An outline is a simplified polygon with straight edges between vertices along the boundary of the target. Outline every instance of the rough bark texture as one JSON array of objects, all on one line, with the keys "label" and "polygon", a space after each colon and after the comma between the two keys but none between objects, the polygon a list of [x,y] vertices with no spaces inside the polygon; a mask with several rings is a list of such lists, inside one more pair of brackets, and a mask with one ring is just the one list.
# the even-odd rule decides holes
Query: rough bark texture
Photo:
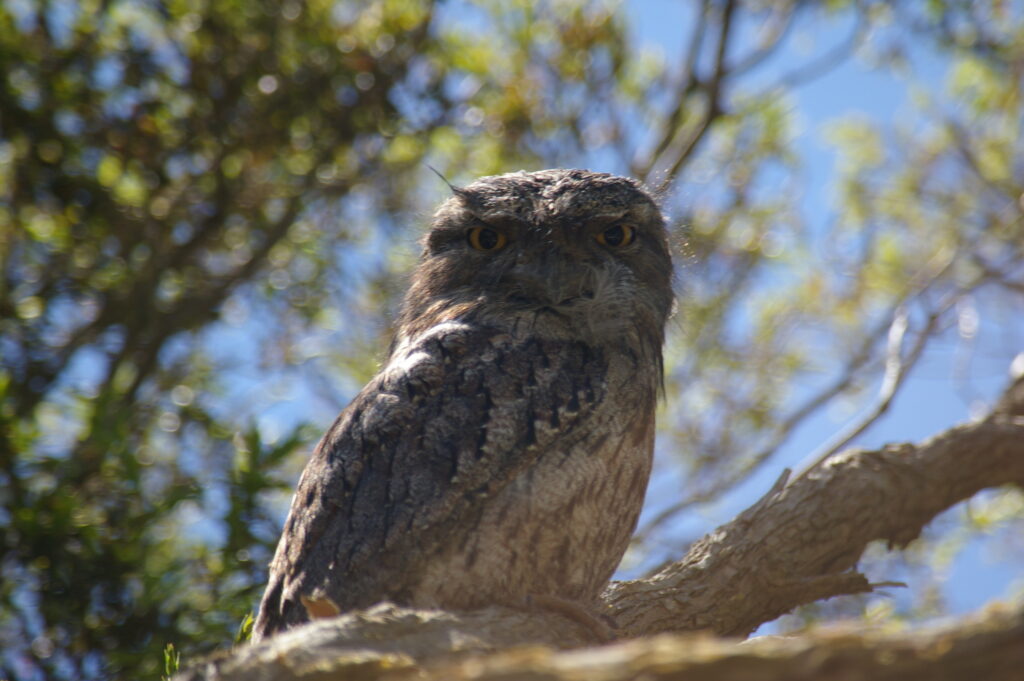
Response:
[{"label": "rough bark texture", "polygon": [[[834,626],[807,636],[759,638],[744,642],[701,634],[669,634],[623,642],[603,647],[564,651],[541,645],[519,645],[485,655],[471,653],[500,640],[511,644],[510,632],[497,630],[506,622],[517,637],[528,633],[527,616],[498,611],[484,611],[465,617],[375,607],[375,614],[362,614],[362,636],[382,637],[361,647],[344,642],[347,629],[338,620],[320,621],[202,664],[177,677],[174,681],[323,681],[328,679],[398,681],[413,679],[420,681],[624,681],[630,680],[765,681],[841,680],[846,681],[957,681],[981,679],[988,681],[1019,681],[1024,664],[1024,610],[989,609],[981,618],[931,629],[887,634],[862,631],[857,624]],[[443,640],[460,653],[436,656],[436,649]],[[482,625],[484,632],[472,631],[474,625]]]},{"label": "rough bark texture", "polygon": [[780,485],[752,508],[697,542],[683,560],[646,579],[612,584],[605,595],[609,613],[630,636],[707,629],[722,635],[743,636],[799,605],[838,595],[872,591],[872,585],[860,574],[852,570],[869,541],[884,540],[892,547],[904,547],[940,512],[986,488],[1024,481],[1024,418],[1000,415],[979,423],[956,427],[922,444],[890,445],[876,451],[852,450],[837,456],[786,485]]},{"label": "rough bark texture", "polygon": [[[734,643],[676,636],[629,642],[587,651],[560,654],[554,649],[586,645],[588,630],[553,613],[494,608],[458,614],[383,607],[320,621],[251,647],[203,661],[180,679],[250,679],[381,678],[416,672],[418,678],[529,679],[725,678],[878,678],[1020,678],[1024,664],[1024,611],[991,614],[985,621],[935,632],[886,637],[848,634]],[[985,420],[951,429],[919,445],[899,444],[873,451],[849,450],[789,482],[784,476],[767,495],[742,514],[696,543],[682,560],[645,579],[612,584],[603,596],[606,612],[617,621],[621,639],[701,630],[739,637],[801,604],[837,595],[871,591],[874,586],[853,569],[868,542],[880,539],[902,548],[938,513],[986,488],[1010,484],[1024,485],[1024,379],[1017,379]],[[529,643],[541,645],[527,650],[479,654]]]},{"label": "rough bark texture", "polygon": [[[993,612],[981,620],[965,625],[888,635],[866,634],[853,625],[794,638],[768,637],[741,643],[705,635],[664,635],[631,641],[603,648],[564,652],[538,647],[497,653],[484,659],[468,658],[434,666],[428,665],[417,680],[530,681],[723,681],[836,681],[954,681],[961,680],[1012,681],[1021,679],[1024,662],[1024,612]],[[410,673],[381,675],[398,679],[412,677]]]}]

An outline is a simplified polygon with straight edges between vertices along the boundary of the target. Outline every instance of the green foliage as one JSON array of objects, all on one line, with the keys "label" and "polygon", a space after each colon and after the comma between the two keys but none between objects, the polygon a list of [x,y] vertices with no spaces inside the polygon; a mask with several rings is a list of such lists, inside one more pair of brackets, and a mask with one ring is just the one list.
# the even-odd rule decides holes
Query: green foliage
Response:
[{"label": "green foliage", "polygon": [[[152,678],[217,647],[246,642],[288,496],[313,438],[371,374],[386,342],[388,320],[413,258],[416,226],[444,189],[423,164],[426,159],[454,182],[522,167],[587,166],[634,175],[662,192],[681,252],[679,324],[668,349],[665,461],[688,472],[680,508],[735,486],[771,456],[806,417],[835,397],[856,395],[887,361],[885,334],[896,306],[912,309],[912,334],[935,336],[966,295],[988,292],[997,302],[1021,284],[1021,82],[1008,65],[1019,64],[1021,27],[990,2],[971,14],[959,3],[933,2],[918,16],[912,4],[709,2],[678,64],[640,43],[630,29],[629,7],[602,2],[258,1],[130,1],[59,3],[28,1],[0,4],[0,677],[15,679]],[[790,39],[792,25],[816,26],[837,17],[858,18],[877,30],[893,63],[907,26],[953,56],[948,98],[952,113],[927,101],[922,129],[900,130],[859,119],[834,123],[828,134],[841,156],[835,220],[811,227],[800,211],[800,129],[791,92],[815,64],[773,82],[746,77]],[[736,26],[763,27],[750,45]]]},{"label": "green foliage", "polygon": [[180,669],[180,652],[176,650],[173,644],[168,643],[164,649],[164,674],[161,681],[169,681],[172,676]]}]

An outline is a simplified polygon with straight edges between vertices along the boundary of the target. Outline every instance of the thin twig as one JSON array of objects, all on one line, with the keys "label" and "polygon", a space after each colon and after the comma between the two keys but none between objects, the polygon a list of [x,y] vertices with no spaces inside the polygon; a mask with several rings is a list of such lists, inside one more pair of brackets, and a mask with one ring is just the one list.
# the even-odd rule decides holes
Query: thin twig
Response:
[{"label": "thin twig", "polygon": [[756,67],[773,54],[783,43],[795,24],[797,2],[793,2],[783,7],[775,7],[772,17],[764,22],[763,31],[768,35],[766,43],[736,61],[734,65],[730,68],[730,72],[733,77],[740,75]]},{"label": "thin twig", "polygon": [[[665,192],[668,187],[674,180],[683,164],[690,158],[699,142],[703,139],[712,122],[721,116],[723,112],[721,101],[723,85],[728,76],[726,61],[727,47],[733,25],[733,18],[736,4],[733,0],[729,0],[723,10],[715,58],[715,62],[712,74],[705,87],[706,95],[705,109],[700,122],[681,145],[672,145],[665,153],[673,152],[675,159],[666,170],[663,178],[655,191],[660,194]],[[655,166],[662,165],[655,160]],[[671,147],[677,147],[676,151]]]},{"label": "thin twig", "polygon": [[695,91],[699,84],[696,74],[696,66],[704,40],[710,9],[710,0],[703,0],[696,16],[694,25],[676,87],[672,88],[673,98],[656,143],[643,162],[635,161],[632,165],[632,174],[646,181],[652,171],[657,158],[668,148],[674,138],[686,112],[685,104],[689,95]]},{"label": "thin twig", "polygon": [[908,316],[905,308],[901,308],[894,317],[890,328],[885,372],[876,402],[868,412],[852,422],[816,452],[810,456],[811,462],[797,477],[801,477],[817,467],[864,432],[884,414],[889,410],[896,395],[904,383],[911,369],[916,365],[944,313],[953,306],[962,294],[950,296],[935,310],[929,314],[925,324],[919,333],[915,343],[905,358],[902,353],[903,339],[908,326]]},{"label": "thin twig", "polygon": [[767,88],[765,92],[771,92],[794,88],[825,75],[847,59],[859,46],[867,32],[868,22],[866,11],[862,10],[856,14],[856,19],[853,30],[846,40],[816,60],[804,65],[785,74],[772,86]]},{"label": "thin twig", "polygon": [[989,176],[985,173],[979,160],[969,144],[970,134],[954,120],[946,120],[946,127],[954,142],[954,146],[968,167],[983,184],[993,188],[1006,197],[1013,203],[1017,202],[1019,196],[1020,188],[1012,182],[1002,182]]},{"label": "thin twig", "polygon": [[[900,308],[921,296],[946,274],[953,264],[953,257],[933,258],[911,278],[907,294],[894,302],[887,313],[881,316],[874,326],[863,335],[861,345],[848,361],[836,380],[813,395],[779,421],[768,442],[739,469],[705,490],[685,497],[657,514],[634,534],[634,542],[644,543],[660,525],[691,507],[712,501],[734,486],[771,458],[800,423],[848,389],[856,377],[872,365],[873,356],[872,351],[879,335],[887,329]],[[979,280],[968,290],[972,290],[983,281]]]}]

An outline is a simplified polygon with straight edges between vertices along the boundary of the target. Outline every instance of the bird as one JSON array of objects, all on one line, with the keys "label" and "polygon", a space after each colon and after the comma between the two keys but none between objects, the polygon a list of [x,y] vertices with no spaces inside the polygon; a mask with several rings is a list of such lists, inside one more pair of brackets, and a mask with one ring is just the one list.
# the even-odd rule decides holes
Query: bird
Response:
[{"label": "bird", "polygon": [[254,642],[315,618],[364,609],[383,601],[414,608],[464,611],[495,605],[518,607],[531,602],[564,603],[591,613],[626,551],[641,510],[652,465],[657,400],[663,391],[663,348],[666,323],[673,310],[673,266],[665,220],[655,199],[634,179],[581,169],[552,169],[490,176],[456,187],[437,209],[399,312],[391,345],[381,368],[325,432],[302,473],[273,560],[251,638]]}]

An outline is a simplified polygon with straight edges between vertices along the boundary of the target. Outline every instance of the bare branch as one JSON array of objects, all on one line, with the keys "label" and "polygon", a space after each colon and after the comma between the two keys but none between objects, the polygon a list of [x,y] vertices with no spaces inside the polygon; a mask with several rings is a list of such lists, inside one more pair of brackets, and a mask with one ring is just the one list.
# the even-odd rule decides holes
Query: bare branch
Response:
[{"label": "bare branch", "polygon": [[966,165],[983,185],[993,188],[1009,200],[1011,204],[1016,204],[1021,189],[1011,181],[1004,181],[1000,178],[993,178],[990,173],[986,173],[971,144],[971,135],[969,131],[952,119],[945,121],[945,126],[955,145],[955,149]]},{"label": "bare branch", "polygon": [[685,105],[688,98],[699,86],[699,80],[696,74],[696,66],[704,40],[710,11],[710,0],[702,0],[701,4],[696,16],[678,83],[672,91],[672,103],[668,106],[669,113],[661,127],[657,137],[658,141],[643,162],[634,162],[631,166],[631,174],[637,177],[647,179],[657,158],[668,148],[682,123],[686,110]]},{"label": "bare branch", "polygon": [[723,10],[712,74],[705,84],[705,107],[700,121],[684,140],[669,146],[664,154],[654,159],[652,169],[675,157],[668,165],[662,180],[657,186],[656,193],[664,193],[675,178],[684,163],[689,159],[696,147],[710,127],[711,123],[724,113],[721,102],[723,83],[727,76],[726,57],[727,49],[733,25],[733,17],[736,6],[735,0],[729,0]]},{"label": "bare branch", "polygon": [[[323,621],[304,628],[305,640],[290,633],[271,640],[271,645],[241,650],[233,657],[214,658],[174,678],[178,681],[218,680],[223,681],[293,681],[331,678],[374,679],[420,679],[424,681],[550,681],[662,679],[714,680],[725,679],[757,679],[761,681],[816,681],[829,678],[870,679],[877,681],[948,681],[974,677],[991,681],[1015,681],[1024,662],[1024,610],[991,610],[976,618],[921,631],[893,633],[865,633],[852,627],[832,627],[814,634],[797,637],[763,637],[743,642],[698,635],[680,635],[636,640],[588,650],[564,652],[536,646],[487,654],[447,656],[418,668],[401,642],[386,652],[324,647],[343,620]],[[406,612],[407,623],[399,626],[410,631],[417,626],[431,627],[430,620],[419,624]],[[464,626],[465,641],[477,640],[480,634]]]},{"label": "bare branch", "polygon": [[1024,280],[1014,279],[1012,273],[1006,271],[998,266],[988,262],[980,253],[972,253],[972,262],[984,272],[987,278],[1004,288],[1019,293],[1024,293]]},{"label": "bare branch", "polygon": [[952,624],[926,631],[885,635],[861,633],[848,626],[801,637],[764,637],[742,643],[701,636],[678,636],[639,640],[590,651],[557,652],[549,650],[510,651],[480,659],[460,660],[430,667],[421,678],[428,680],[502,681],[513,678],[522,681],[551,681],[601,678],[605,681],[631,681],[635,679],[686,679],[690,681],[717,681],[721,679],[757,679],[761,681],[817,681],[821,679],[870,679],[874,681],[929,681],[976,678],[992,681],[1010,681],[1018,678],[1024,659],[1024,611],[992,612],[972,622]]},{"label": "bare branch", "polygon": [[892,546],[906,546],[936,514],[988,487],[1024,483],[1024,420],[1006,405],[983,422],[958,426],[922,444],[890,445],[875,451],[852,450],[831,459],[800,476],[774,496],[697,542],[685,558],[647,579],[613,584],[605,594],[608,611],[625,631],[634,636],[703,629],[726,635],[743,635],[801,604],[836,595],[871,591],[873,587],[861,574],[851,571],[869,542],[884,539]]},{"label": "bare branch", "polygon": [[774,53],[781,46],[795,24],[798,3],[794,2],[782,5],[773,8],[772,15],[762,26],[761,33],[763,44],[745,56],[737,60],[730,70],[733,76],[740,75],[758,66]]}]

